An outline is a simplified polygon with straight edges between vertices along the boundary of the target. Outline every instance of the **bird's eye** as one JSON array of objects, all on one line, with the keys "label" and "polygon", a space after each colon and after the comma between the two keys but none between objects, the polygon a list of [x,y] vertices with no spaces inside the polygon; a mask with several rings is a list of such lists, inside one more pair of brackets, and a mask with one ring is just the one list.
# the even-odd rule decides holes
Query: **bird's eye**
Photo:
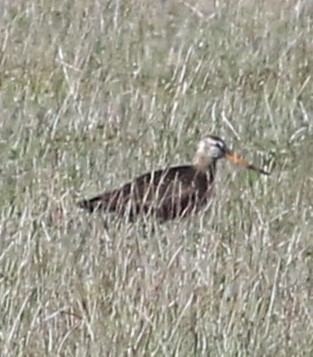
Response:
[{"label": "bird's eye", "polygon": [[224,151],[225,147],[224,143],[220,141],[216,141],[216,145],[220,150]]}]

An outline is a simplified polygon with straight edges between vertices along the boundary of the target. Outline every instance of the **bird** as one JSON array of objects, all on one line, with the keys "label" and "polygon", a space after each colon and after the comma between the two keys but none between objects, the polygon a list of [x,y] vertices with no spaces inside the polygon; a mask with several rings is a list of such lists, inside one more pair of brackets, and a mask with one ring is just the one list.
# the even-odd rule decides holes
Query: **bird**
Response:
[{"label": "bird", "polygon": [[138,215],[154,216],[161,221],[166,221],[185,217],[197,212],[208,203],[212,195],[212,190],[214,181],[216,174],[216,167],[217,161],[223,158],[227,159],[238,165],[265,175],[270,173],[255,166],[229,149],[224,140],[217,136],[212,135],[208,135],[199,142],[192,163],[188,165],[174,166],[146,173],[123,185],[122,187],[107,191],[94,197],[78,202],[78,206],[90,212],[101,211],[109,213],[114,213],[120,216],[127,216],[132,222]]}]

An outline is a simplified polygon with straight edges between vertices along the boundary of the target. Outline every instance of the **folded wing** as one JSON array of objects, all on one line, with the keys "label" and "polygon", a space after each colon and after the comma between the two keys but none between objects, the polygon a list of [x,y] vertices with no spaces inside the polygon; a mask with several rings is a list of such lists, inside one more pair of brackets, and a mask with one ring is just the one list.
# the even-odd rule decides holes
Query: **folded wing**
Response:
[{"label": "folded wing", "polygon": [[180,166],[145,174],[126,184],[119,189],[109,191],[90,199],[79,202],[79,206],[92,212],[98,210],[102,210],[106,212],[114,212],[120,215],[126,215],[132,218],[138,214],[153,215],[162,220],[170,219],[178,217],[183,217],[202,206],[206,201],[208,184],[206,175],[202,172],[198,172],[191,166]]}]

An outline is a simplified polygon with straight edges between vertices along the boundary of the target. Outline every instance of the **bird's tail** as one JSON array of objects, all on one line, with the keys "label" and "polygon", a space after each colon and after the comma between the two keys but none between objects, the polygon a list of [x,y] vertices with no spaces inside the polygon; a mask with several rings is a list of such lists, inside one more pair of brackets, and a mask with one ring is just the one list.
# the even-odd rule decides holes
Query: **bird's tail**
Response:
[{"label": "bird's tail", "polygon": [[91,213],[95,211],[104,210],[111,211],[115,211],[117,206],[118,198],[117,192],[113,191],[111,192],[107,192],[101,195],[94,197],[90,199],[85,199],[81,201],[78,202],[78,206],[83,209],[87,210]]},{"label": "bird's tail", "polygon": [[85,199],[78,202],[78,206],[83,209],[87,210],[91,213],[95,211],[96,210],[100,209],[102,204],[100,198],[98,197],[94,197],[96,198],[89,199]]}]

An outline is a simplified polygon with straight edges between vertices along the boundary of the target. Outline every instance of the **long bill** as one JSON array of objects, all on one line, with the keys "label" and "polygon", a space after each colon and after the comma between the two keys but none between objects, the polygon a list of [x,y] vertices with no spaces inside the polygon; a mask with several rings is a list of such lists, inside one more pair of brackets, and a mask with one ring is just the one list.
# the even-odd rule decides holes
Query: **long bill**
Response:
[{"label": "long bill", "polygon": [[231,151],[227,151],[225,154],[225,158],[231,161],[237,165],[238,165],[247,169],[253,170],[259,172],[260,174],[269,175],[270,173],[262,169],[255,166],[247,161],[243,158],[239,156],[235,153]]}]

